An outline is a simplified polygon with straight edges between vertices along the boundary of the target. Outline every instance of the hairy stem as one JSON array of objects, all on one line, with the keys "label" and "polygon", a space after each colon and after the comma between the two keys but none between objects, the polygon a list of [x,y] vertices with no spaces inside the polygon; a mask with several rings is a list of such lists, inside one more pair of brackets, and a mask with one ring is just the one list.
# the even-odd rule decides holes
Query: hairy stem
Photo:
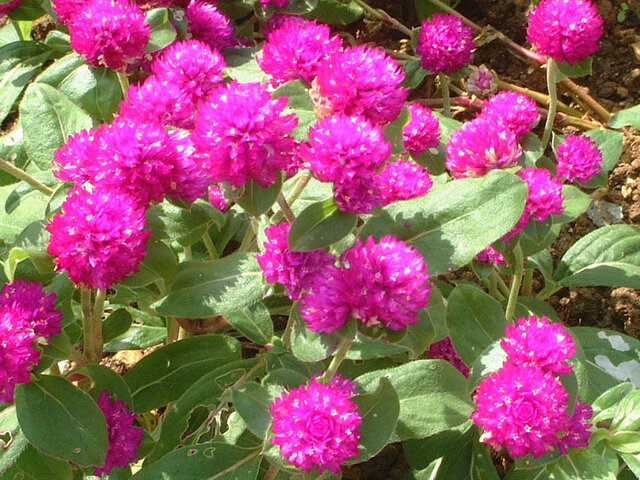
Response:
[{"label": "hairy stem", "polygon": [[322,383],[329,383],[339,368],[343,360],[344,360],[354,341],[354,337],[349,337],[342,340],[336,352],[333,357],[329,366],[324,374],[321,378]]},{"label": "hairy stem", "polygon": [[105,290],[97,289],[93,306],[91,302],[91,289],[81,288],[81,300],[83,331],[83,348],[86,361],[91,364],[100,362],[102,355],[103,346],[102,325],[102,316],[104,309],[104,305],[106,294]]},{"label": "hairy stem", "polygon": [[446,74],[440,72],[439,76],[443,98],[443,115],[447,117],[451,117],[450,100],[450,94],[448,78]]},{"label": "hairy stem", "polygon": [[291,209],[289,204],[280,191],[277,198],[277,202],[285,216],[285,217],[290,224],[293,224],[296,218],[292,210]]},{"label": "hairy stem", "polygon": [[219,256],[216,248],[207,230],[203,235],[202,238],[204,244],[207,250],[209,256],[211,260],[219,258]]},{"label": "hairy stem", "polygon": [[29,174],[12,164],[0,158],[0,169],[27,183],[35,189],[39,191],[48,196],[50,196],[55,192],[53,190],[42,183]]},{"label": "hairy stem", "polygon": [[532,268],[527,268],[524,272],[524,276],[522,288],[522,294],[526,296],[532,296],[532,288],[534,269]]},{"label": "hairy stem", "polygon": [[522,280],[524,259],[522,249],[518,241],[513,251],[515,259],[514,272],[509,293],[507,306],[506,308],[505,315],[507,322],[513,321],[518,296]]},{"label": "hairy stem", "polygon": [[547,64],[547,74],[546,72],[547,85],[549,96],[549,109],[545,125],[542,141],[543,148],[546,148],[550,139],[554,124],[557,107],[556,75],[556,62],[553,58],[549,58]]}]

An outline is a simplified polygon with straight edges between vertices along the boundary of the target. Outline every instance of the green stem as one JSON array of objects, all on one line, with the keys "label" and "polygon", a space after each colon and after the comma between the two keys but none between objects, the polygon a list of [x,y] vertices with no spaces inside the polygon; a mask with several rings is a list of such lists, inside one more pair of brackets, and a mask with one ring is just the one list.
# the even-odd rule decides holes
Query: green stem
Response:
[{"label": "green stem", "polygon": [[277,202],[284,214],[287,221],[292,225],[296,219],[296,218],[287,201],[280,191],[277,198]]},{"label": "green stem", "polygon": [[169,317],[169,323],[167,337],[166,344],[175,343],[178,339],[180,325],[174,317]]},{"label": "green stem", "polygon": [[524,261],[522,249],[519,242],[515,246],[513,253],[515,258],[514,273],[509,293],[507,306],[506,308],[505,315],[507,322],[512,322],[515,312],[516,305],[522,279]]},{"label": "green stem", "polygon": [[412,36],[412,31],[406,26],[391,16],[383,10],[373,8],[366,3],[362,0],[352,0],[370,15],[391,28],[399,31],[411,38]]},{"label": "green stem", "polygon": [[509,289],[504,281],[496,271],[493,271],[490,275],[495,281],[500,291],[506,299],[509,295]]},{"label": "green stem", "polygon": [[451,117],[450,110],[450,93],[448,79],[447,75],[443,73],[440,73],[439,76],[443,97],[443,115],[447,117]]},{"label": "green stem", "polygon": [[[311,179],[311,175],[308,173],[302,175],[296,184],[289,196],[286,200],[288,205],[292,205],[297,199],[301,194]],[[281,221],[284,216],[284,212],[282,209],[276,212],[272,218],[272,223],[277,224]]]},{"label": "green stem", "polygon": [[264,480],[274,480],[278,475],[280,471],[279,467],[273,464],[271,464],[264,478]]},{"label": "green stem", "polygon": [[29,174],[10,163],[0,158],[0,169],[27,183],[35,189],[39,191],[48,196],[51,196],[55,191],[43,184],[39,181]]},{"label": "green stem", "polygon": [[488,277],[489,285],[489,294],[494,298],[496,298],[498,294],[497,281],[494,274],[490,274],[489,279]]},{"label": "green stem", "polygon": [[534,269],[532,268],[527,268],[524,273],[524,277],[522,289],[522,294],[527,296],[531,296],[532,294],[532,288]]},{"label": "green stem", "polygon": [[189,261],[192,260],[192,251],[191,246],[184,246],[183,249],[185,260],[185,261]]},{"label": "green stem", "polygon": [[104,306],[106,291],[97,289],[93,306],[91,300],[91,289],[81,288],[81,303],[83,327],[83,344],[84,356],[89,364],[99,363],[102,357],[103,346],[102,325],[102,315],[104,310]]},{"label": "green stem", "polygon": [[219,256],[216,248],[207,231],[203,235],[202,239],[208,252],[210,259],[215,259],[219,258]]},{"label": "green stem", "polygon": [[254,239],[256,235],[252,223],[250,223],[247,227],[246,231],[241,244],[238,251],[243,252],[248,251],[253,248]]},{"label": "green stem", "polygon": [[338,348],[331,361],[329,366],[324,374],[321,378],[322,383],[328,383],[330,382],[342,363],[351,347],[354,341],[353,337],[348,338],[344,338],[341,342]]},{"label": "green stem", "polygon": [[549,58],[547,62],[547,85],[549,97],[549,108],[542,140],[543,149],[547,147],[553,129],[557,108],[556,74],[556,63],[553,58]]}]

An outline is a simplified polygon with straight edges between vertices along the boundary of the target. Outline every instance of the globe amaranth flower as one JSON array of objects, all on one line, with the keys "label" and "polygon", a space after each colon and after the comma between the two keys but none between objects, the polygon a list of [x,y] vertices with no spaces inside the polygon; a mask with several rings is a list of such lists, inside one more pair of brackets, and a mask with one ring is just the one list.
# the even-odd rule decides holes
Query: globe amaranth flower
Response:
[{"label": "globe amaranth flower", "polygon": [[478,67],[471,65],[469,67],[467,76],[465,80],[465,85],[469,93],[481,98],[487,97],[496,93],[498,88],[496,80],[497,76],[493,71],[488,69],[483,63]]},{"label": "globe amaranth flower", "polygon": [[440,143],[440,137],[441,133],[439,121],[433,114],[431,110],[416,103],[411,103],[407,105],[411,118],[410,122],[403,128],[403,143],[408,152],[417,157],[429,148],[437,148]]},{"label": "globe amaranth flower", "polygon": [[569,396],[559,379],[551,373],[531,365],[517,365],[507,361],[500,370],[482,381],[478,387],[475,401],[478,409],[470,416],[472,420],[484,430],[480,438],[482,442],[492,445],[497,450],[507,448],[512,457],[522,457],[530,454],[537,458],[553,450],[561,441],[560,437],[568,422],[567,407]]},{"label": "globe amaranth flower", "polygon": [[279,446],[283,457],[290,463],[307,472],[311,472],[315,466],[320,475],[326,470],[339,475],[341,465],[350,458],[358,456],[358,443],[360,436],[359,428],[362,422],[357,406],[352,399],[355,388],[353,382],[336,376],[331,382],[324,384],[313,378],[308,384],[286,391],[269,406],[273,417],[272,430],[274,435],[271,442]]},{"label": "globe amaranth flower", "polygon": [[470,376],[470,369],[461,358],[453,345],[450,337],[446,337],[441,340],[431,344],[427,353],[427,357],[431,359],[442,359],[447,361],[458,370],[467,378]]},{"label": "globe amaranth flower", "polygon": [[432,286],[428,281],[427,266],[423,258],[416,249],[388,234],[377,242],[371,236],[364,243],[359,238],[355,246],[345,251],[341,257],[342,276],[346,289],[343,294],[351,309],[351,315],[362,320],[365,325],[369,326],[381,324],[392,330],[401,330],[419,321],[418,311],[427,306]]},{"label": "globe amaranth flower", "polygon": [[106,66],[112,69],[122,71],[130,64],[139,60],[143,55],[150,38],[150,25],[145,22],[145,14],[139,6],[131,3],[127,0],[93,0],[84,4],[72,14],[69,24],[72,48],[82,55],[91,66]]},{"label": "globe amaranth flower", "polygon": [[464,123],[461,128],[452,133],[446,148],[446,165],[454,178],[483,176],[491,170],[501,168],[507,168],[515,165],[522,156],[522,150],[518,143],[514,132],[507,128],[503,124],[495,122],[491,119],[480,116],[469,122]]},{"label": "globe amaranth flower", "polygon": [[167,194],[172,198],[177,199],[181,199],[187,202],[192,203],[197,199],[205,197],[212,180],[202,168],[195,154],[195,148],[191,139],[190,132],[186,130],[174,129],[169,132],[169,145],[177,154],[173,169],[171,173],[171,189]]},{"label": "globe amaranth flower", "polygon": [[0,402],[11,403],[14,399],[15,385],[30,383],[30,373],[40,360],[40,353],[35,347],[37,335],[32,327],[22,317],[19,311],[8,307],[0,307],[0,356]]},{"label": "globe amaranth flower", "polygon": [[603,21],[598,13],[597,8],[590,0],[542,0],[530,13],[527,31],[527,39],[535,46],[539,53],[550,57],[560,62],[566,62],[572,65],[587,58],[598,50],[598,42],[603,33]]},{"label": "globe amaranth flower", "polygon": [[584,135],[575,135],[569,134],[561,144],[559,144],[556,150],[557,164],[557,176],[572,181],[576,180],[582,183],[587,183],[589,180],[602,171],[603,156],[601,151],[594,140]]},{"label": "globe amaranth flower", "polygon": [[10,1],[2,3],[0,3],[0,18],[1,18],[8,15],[16,9],[22,4],[22,0],[10,0]]},{"label": "globe amaranth flower", "polygon": [[223,187],[217,184],[211,184],[208,188],[208,198],[210,203],[217,209],[222,212],[226,211],[228,207],[229,202],[225,196],[225,193]]},{"label": "globe amaranth flower", "polygon": [[551,323],[547,317],[532,316],[519,318],[515,324],[507,326],[504,337],[501,341],[502,348],[506,352],[511,363],[525,365],[533,365],[543,370],[558,375],[565,375],[571,372],[572,366],[565,362],[576,354],[575,341],[560,323]]},{"label": "globe amaranth flower", "polygon": [[568,454],[567,447],[578,448],[589,446],[589,439],[592,433],[592,429],[593,425],[590,421],[593,415],[593,409],[588,403],[580,403],[580,399],[578,396],[574,411],[565,429],[562,439],[558,447],[562,454]]},{"label": "globe amaranth flower", "polygon": [[518,141],[522,140],[527,133],[531,132],[538,122],[540,117],[536,102],[528,96],[521,93],[510,91],[503,91],[485,101],[480,115],[494,122],[501,122],[514,132]]},{"label": "globe amaranth flower", "polygon": [[137,416],[130,412],[129,408],[124,401],[116,401],[111,399],[108,391],[103,390],[97,402],[105,416],[107,423],[109,445],[104,466],[94,468],[94,475],[101,476],[104,474],[109,474],[114,467],[120,467],[125,468],[129,466],[131,462],[137,461],[137,457],[136,453],[142,441],[143,433],[143,429],[138,427],[134,426]]},{"label": "globe amaranth flower", "polygon": [[73,15],[78,10],[90,0],[53,0],[52,3],[52,7],[54,11],[57,15],[57,21],[65,25],[66,25],[70,22]]},{"label": "globe amaranth flower", "polygon": [[475,260],[479,262],[484,263],[496,265],[505,265],[505,258],[503,254],[499,252],[492,246],[489,246],[481,252],[476,255]]},{"label": "globe amaranth flower", "polygon": [[420,63],[422,67],[433,73],[440,73],[453,74],[472,61],[472,53],[475,48],[475,44],[473,40],[473,29],[465,25],[461,17],[456,15],[435,13],[430,20],[424,20],[418,37],[416,53],[421,56]]},{"label": "globe amaranth flower", "polygon": [[207,1],[199,0],[191,0],[186,9],[186,16],[188,23],[188,31],[194,39],[203,41],[213,49],[220,50],[234,45],[234,29],[230,19],[226,16],[213,4]]},{"label": "globe amaranth flower", "polygon": [[144,208],[140,206],[138,200],[125,193],[116,190],[96,188],[91,192],[81,187],[76,187],[69,194],[62,206],[62,213],[57,213],[47,227],[51,237],[47,252],[55,257],[54,262],[58,271],[67,271],[74,284],[88,288],[98,288],[103,290],[111,287],[139,269],[139,265],[146,254],[146,243],[151,232],[144,230],[146,224]]},{"label": "globe amaranth flower", "polygon": [[397,201],[418,198],[425,195],[429,191],[433,185],[429,172],[423,167],[411,161],[405,160],[401,160],[386,164],[384,168],[375,178],[375,181],[382,195],[383,206]]},{"label": "globe amaranth flower", "polygon": [[292,251],[288,245],[288,236],[292,226],[285,221],[277,225],[272,225],[264,230],[267,238],[264,244],[265,251],[256,257],[263,271],[268,282],[273,283],[278,282],[285,286],[288,296],[294,300],[299,299],[307,276],[313,272],[322,270],[335,264],[335,258],[332,254],[319,250],[307,252],[300,252]]},{"label": "globe amaranth flower", "polygon": [[262,56],[257,59],[262,70],[271,75],[273,85],[280,85],[291,80],[301,79],[310,84],[315,77],[320,62],[339,51],[342,45],[340,37],[331,35],[329,26],[308,20],[300,21],[299,17],[290,17],[285,19],[278,28],[269,32],[263,47]]},{"label": "globe amaranth flower", "polygon": [[197,153],[212,179],[217,182],[228,182],[234,186],[242,186],[253,178],[260,186],[267,187],[276,181],[278,172],[288,168],[296,148],[296,140],[288,135],[297,125],[297,117],[293,114],[283,115],[287,102],[287,97],[272,99],[266,87],[257,83],[234,84],[218,87],[200,107],[196,116],[196,124],[192,137]]},{"label": "globe amaranth flower", "polygon": [[303,291],[299,306],[301,316],[309,329],[316,332],[331,333],[345,325],[349,318],[350,307],[344,297],[346,286],[344,282],[341,269],[333,265],[329,265],[320,270],[311,273],[305,279]]},{"label": "globe amaranth flower", "polygon": [[14,282],[5,284],[0,293],[0,309],[10,309],[17,313],[23,322],[33,329],[36,336],[48,339],[62,332],[60,324],[63,314],[55,308],[56,293],[47,294],[41,284],[24,280],[17,280]]},{"label": "globe amaranth flower", "polygon": [[400,87],[405,75],[395,60],[379,49],[361,45],[347,48],[330,56],[319,64],[314,88],[317,101],[324,104],[326,112],[342,113],[346,115],[361,115],[375,124],[386,124],[395,120],[402,110],[408,89]]},{"label": "globe amaranth flower", "polygon": [[62,181],[72,182],[80,184],[90,180],[92,173],[91,166],[96,155],[98,155],[97,139],[101,131],[93,129],[89,129],[70,135],[65,144],[54,153],[54,175]]},{"label": "globe amaranth flower", "polygon": [[352,177],[347,176],[339,178],[333,185],[334,197],[336,204],[341,211],[359,214],[366,214],[371,213],[374,208],[379,207],[383,205],[383,195],[381,189],[371,171],[367,169],[362,169]]}]

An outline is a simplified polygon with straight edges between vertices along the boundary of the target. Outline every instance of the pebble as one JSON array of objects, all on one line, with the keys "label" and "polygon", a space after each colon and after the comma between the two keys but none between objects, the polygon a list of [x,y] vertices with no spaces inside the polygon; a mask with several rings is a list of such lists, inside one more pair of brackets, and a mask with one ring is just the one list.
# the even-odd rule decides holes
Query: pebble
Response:
[{"label": "pebble", "polygon": [[626,88],[622,86],[618,86],[616,89],[616,94],[622,98],[627,98],[629,95],[629,90]]}]

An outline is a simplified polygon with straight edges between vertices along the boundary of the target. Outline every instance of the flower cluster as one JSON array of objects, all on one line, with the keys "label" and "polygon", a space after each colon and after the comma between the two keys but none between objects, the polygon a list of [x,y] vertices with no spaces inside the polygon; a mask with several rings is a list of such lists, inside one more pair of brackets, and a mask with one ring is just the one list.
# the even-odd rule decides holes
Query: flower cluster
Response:
[{"label": "flower cluster", "polygon": [[311,472],[315,466],[320,475],[326,470],[338,475],[342,464],[348,459],[358,456],[359,426],[363,423],[353,399],[356,384],[337,375],[328,383],[322,383],[315,378],[310,381],[308,385],[303,385],[285,392],[269,406],[273,417],[272,429],[273,433],[272,443],[280,446],[283,458],[304,471]]},{"label": "flower cluster", "polygon": [[571,416],[568,411],[570,397],[556,374],[569,374],[572,367],[564,362],[575,354],[575,345],[569,333],[560,324],[552,324],[544,317],[531,316],[518,319],[516,324],[508,327],[501,344],[508,356],[500,370],[482,381],[478,388],[475,400],[478,408],[471,417],[474,422],[483,428],[482,441],[491,445],[497,450],[506,447],[510,455],[517,457],[532,455],[537,458],[557,448],[563,453],[567,454],[567,447],[577,448],[587,445],[591,433],[588,421],[593,414],[589,404],[577,403]]},{"label": "flower cluster", "polygon": [[382,197],[382,204],[387,205],[396,201],[422,197],[432,188],[433,182],[427,169],[414,162],[406,160],[400,160],[387,164],[384,168],[375,178],[376,185],[379,190]]},{"label": "flower cluster", "polygon": [[430,20],[424,20],[419,34],[416,51],[421,57],[420,62],[423,68],[433,73],[440,73],[453,74],[469,63],[472,58],[472,53],[475,48],[475,44],[473,40],[473,29],[465,25],[463,19],[456,15],[435,13]]},{"label": "flower cluster", "polygon": [[586,136],[575,135],[569,134],[561,144],[559,144],[556,150],[557,166],[557,176],[572,181],[576,180],[582,183],[586,183],[592,178],[602,171],[603,156],[601,151],[594,140]]},{"label": "flower cluster", "polygon": [[211,49],[220,50],[234,45],[234,29],[230,19],[220,12],[218,8],[213,4],[209,2],[201,0],[191,0],[186,9],[186,16],[188,23],[188,32],[191,34],[193,39],[199,40],[207,44]]},{"label": "flower cluster", "polygon": [[62,313],[55,308],[56,294],[46,294],[41,284],[24,280],[19,280],[12,283],[5,284],[0,292],[0,402],[13,402],[16,384],[30,383],[30,373],[40,360],[40,352],[37,348],[38,344],[46,343],[54,336],[61,332],[61,325]]},{"label": "flower cluster", "polygon": [[540,115],[538,111],[536,102],[525,94],[509,91],[502,91],[488,99],[484,104],[480,115],[494,122],[501,123],[507,128],[514,132],[517,140],[521,141],[526,134],[532,131],[539,121]]}]

